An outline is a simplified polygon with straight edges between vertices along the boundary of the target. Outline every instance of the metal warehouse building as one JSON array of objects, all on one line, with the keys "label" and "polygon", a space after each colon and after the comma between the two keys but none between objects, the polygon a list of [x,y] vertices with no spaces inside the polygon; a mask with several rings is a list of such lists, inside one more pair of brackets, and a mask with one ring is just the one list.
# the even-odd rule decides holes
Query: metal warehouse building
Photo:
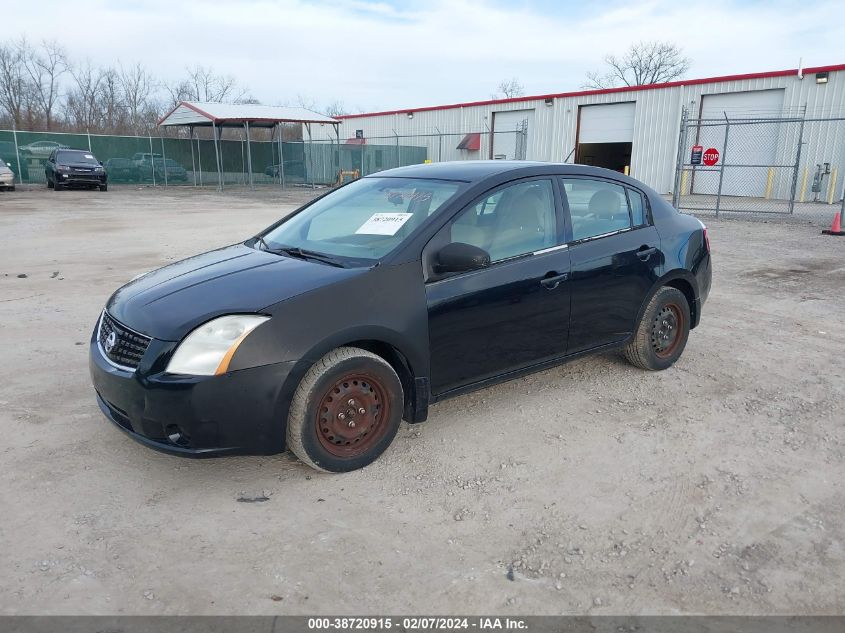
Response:
[{"label": "metal warehouse building", "polygon": [[[401,153],[403,146],[424,147],[429,160],[514,159],[584,163],[627,172],[665,194],[681,186],[705,192],[716,187],[712,176],[699,172],[697,185],[678,176],[692,146],[717,147],[726,161],[761,170],[750,179],[743,173],[742,183],[722,182],[728,194],[733,185],[737,195],[787,197],[790,186],[795,197],[802,184],[797,160],[801,163],[805,188],[808,173],[811,181],[816,164],[842,165],[840,175],[845,169],[845,142],[841,141],[843,125],[815,130],[816,137],[810,143],[800,122],[806,118],[840,121],[845,117],[845,64],[829,66],[679,81],[662,84],[553,94],[341,116],[339,143],[388,147],[392,145]],[[775,119],[791,125],[734,128],[731,138],[725,143],[724,122],[768,122]],[[368,173],[391,166],[371,151],[361,171]],[[683,129],[683,121],[695,122],[693,133]],[[721,122],[721,127],[707,128],[706,121]],[[326,127],[323,138],[328,140],[333,131]],[[779,167],[791,167],[792,171],[776,172]],[[804,156],[796,156],[804,146]],[[838,187],[834,177],[830,186]]]}]

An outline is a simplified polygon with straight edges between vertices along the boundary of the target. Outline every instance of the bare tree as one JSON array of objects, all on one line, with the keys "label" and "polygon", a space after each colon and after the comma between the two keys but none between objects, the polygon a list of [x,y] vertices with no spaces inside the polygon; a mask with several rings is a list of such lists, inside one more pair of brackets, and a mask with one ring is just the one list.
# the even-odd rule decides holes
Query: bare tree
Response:
[{"label": "bare tree", "polygon": [[671,42],[650,41],[632,44],[622,57],[608,55],[603,59],[609,68],[604,74],[597,72],[587,72],[587,81],[583,84],[583,88],[604,89],[622,85],[627,86],[665,83],[684,76],[691,64],[691,60],[683,55],[683,50]]},{"label": "bare tree", "polygon": [[519,97],[524,95],[524,87],[515,76],[509,80],[502,80],[497,87],[498,92],[490,96],[495,99],[500,98],[512,98]]},{"label": "bare tree", "polygon": [[96,107],[98,114],[98,124],[96,128],[100,131],[112,133],[119,133],[126,127],[126,107],[123,98],[120,75],[114,68],[106,68],[101,71],[101,79],[97,96]]},{"label": "bare tree", "polygon": [[9,44],[0,46],[0,106],[8,115],[16,128],[20,128],[24,120],[27,103],[31,97],[31,89],[25,69],[23,59],[23,52],[17,44]]},{"label": "bare tree", "polygon": [[75,84],[68,93],[65,101],[66,109],[66,120],[79,131],[97,129],[99,125],[100,105],[100,100],[102,85],[106,71],[92,66],[89,60],[84,63],[69,70]]},{"label": "bare tree", "polygon": [[60,78],[68,69],[67,57],[64,49],[55,41],[43,41],[39,50],[33,49],[22,37],[19,46],[22,52],[22,61],[29,78],[32,91],[32,96],[34,103],[44,118],[44,124],[47,130],[52,130],[54,118],[54,110],[60,98]]},{"label": "bare tree", "polygon": [[238,87],[235,78],[229,75],[218,75],[212,69],[198,65],[187,69],[188,77],[176,83],[166,86],[174,105],[180,101],[220,102],[228,100],[234,102],[247,96],[247,90]]},{"label": "bare tree", "polygon": [[149,111],[152,105],[151,95],[156,89],[158,84],[140,63],[128,68],[120,67],[119,76],[123,104],[125,108],[130,130],[137,135],[146,131]]},{"label": "bare tree", "polygon": [[321,111],[326,115],[332,117],[336,117],[347,113],[348,111],[343,102],[339,99],[335,99],[328,103]]}]

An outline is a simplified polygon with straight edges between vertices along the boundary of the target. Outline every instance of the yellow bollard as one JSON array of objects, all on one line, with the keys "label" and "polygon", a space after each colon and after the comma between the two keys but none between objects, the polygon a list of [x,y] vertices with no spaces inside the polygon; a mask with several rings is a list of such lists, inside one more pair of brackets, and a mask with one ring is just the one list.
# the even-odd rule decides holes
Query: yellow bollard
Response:
[{"label": "yellow bollard", "polygon": [[682,174],[681,182],[680,187],[680,195],[687,195],[686,189],[688,173],[687,171],[683,171]]},{"label": "yellow bollard", "polygon": [[808,177],[808,171],[806,167],[803,174],[801,189],[799,199],[801,203],[805,202],[805,196]]},{"label": "yellow bollard", "polygon": [[766,187],[765,192],[765,196],[764,194],[765,199],[771,199],[772,190],[773,186],[774,172],[774,167],[769,167]]},{"label": "yellow bollard", "polygon": [[627,164],[624,168],[624,175],[629,176],[630,174],[630,166],[628,165]]},{"label": "yellow bollard", "polygon": [[828,197],[827,204],[832,205],[835,193],[837,178],[837,170],[835,166],[831,172],[829,181],[828,190]]}]

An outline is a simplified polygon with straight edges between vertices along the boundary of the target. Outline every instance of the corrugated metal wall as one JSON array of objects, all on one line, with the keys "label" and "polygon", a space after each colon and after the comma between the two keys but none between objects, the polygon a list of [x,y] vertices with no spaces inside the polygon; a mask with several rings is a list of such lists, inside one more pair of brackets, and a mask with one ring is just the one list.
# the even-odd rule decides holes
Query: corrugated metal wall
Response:
[{"label": "corrugated metal wall", "polygon": [[[389,144],[386,139],[417,135],[414,139],[400,138],[399,143],[427,147],[429,157],[436,161],[489,158],[493,112],[534,109],[534,122],[526,157],[530,160],[564,162],[575,148],[579,106],[634,101],[636,105],[630,174],[662,192],[670,192],[673,185],[681,111],[685,105],[693,117],[698,117],[702,95],[784,88],[784,113],[797,116],[805,105],[808,116],[845,116],[845,71],[831,71],[828,84],[817,84],[813,75],[808,73],[802,81],[796,75],[739,80],[554,98],[550,106],[541,99],[417,111],[410,119],[406,113],[362,116],[343,120],[340,131],[342,139],[354,137],[356,129],[362,129],[366,138],[377,144]],[[822,162],[837,146],[836,138],[826,138],[822,125],[812,131],[819,137],[813,148],[814,155],[805,157],[807,165]],[[463,135],[471,132],[482,132],[481,149],[475,153],[455,149]]]}]

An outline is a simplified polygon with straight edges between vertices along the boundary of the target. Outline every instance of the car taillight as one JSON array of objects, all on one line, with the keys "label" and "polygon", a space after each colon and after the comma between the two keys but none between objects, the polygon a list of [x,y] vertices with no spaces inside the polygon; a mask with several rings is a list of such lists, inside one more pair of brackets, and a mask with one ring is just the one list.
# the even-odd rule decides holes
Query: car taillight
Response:
[{"label": "car taillight", "polygon": [[706,228],[707,227],[703,228],[703,233],[704,241],[707,253],[709,254],[711,251],[709,238],[708,233]]}]

